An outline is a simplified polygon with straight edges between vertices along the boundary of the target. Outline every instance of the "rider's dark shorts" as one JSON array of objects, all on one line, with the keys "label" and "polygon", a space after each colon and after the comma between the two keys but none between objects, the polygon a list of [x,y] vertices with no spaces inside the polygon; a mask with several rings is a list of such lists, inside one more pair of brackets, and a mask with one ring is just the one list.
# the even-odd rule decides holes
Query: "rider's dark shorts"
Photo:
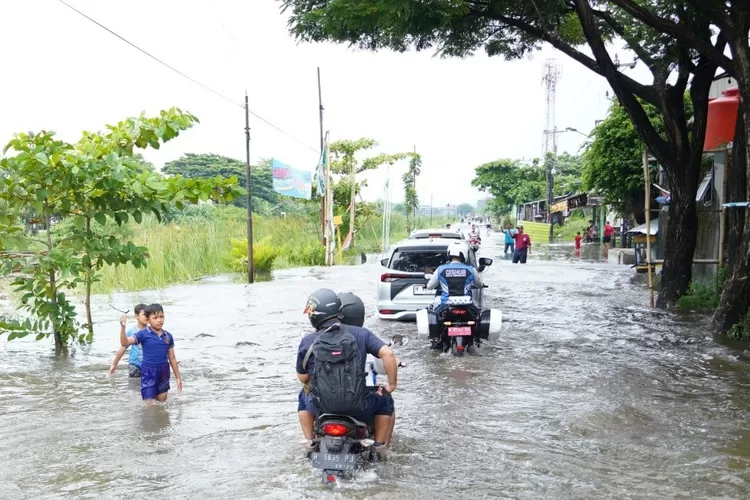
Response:
[{"label": "rider's dark shorts", "polygon": [[[387,394],[380,396],[374,391],[367,391],[365,409],[361,414],[352,416],[363,422],[369,423],[373,421],[375,415],[391,415],[394,411],[394,404],[392,396]],[[308,411],[317,417],[319,413],[317,409],[312,403],[310,395],[307,395],[301,390],[298,396],[298,411]]]}]

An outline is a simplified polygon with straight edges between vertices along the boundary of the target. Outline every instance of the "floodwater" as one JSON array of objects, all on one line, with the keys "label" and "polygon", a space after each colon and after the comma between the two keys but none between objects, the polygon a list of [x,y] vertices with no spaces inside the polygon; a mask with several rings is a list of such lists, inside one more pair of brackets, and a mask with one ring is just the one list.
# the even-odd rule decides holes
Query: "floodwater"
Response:
[{"label": "floodwater", "polygon": [[[540,498],[748,498],[750,494],[750,369],[742,354],[716,343],[707,335],[705,319],[649,311],[645,286],[633,280],[633,269],[604,262],[598,247],[585,247],[579,259],[569,245],[554,245],[531,255],[528,265],[513,265],[502,257],[502,237],[486,238],[482,253],[497,260],[485,273],[487,302],[505,313],[501,340],[476,357],[443,358],[416,339],[415,324],[388,323],[371,316],[365,324],[385,338],[400,332],[414,337],[398,353],[409,365],[401,371],[395,398],[399,417],[390,461],[350,482],[328,490],[303,456],[296,414],[295,352],[307,319],[302,313],[307,292],[322,286],[359,293],[373,315],[379,271],[376,259],[357,267],[299,269],[276,272],[273,281],[247,286],[220,279],[153,292],[98,297],[96,305],[97,338],[93,347],[77,349],[69,359],[54,360],[49,342],[17,341],[0,345],[0,498],[246,498],[295,499],[320,497],[361,499]],[[167,406],[143,407],[137,385],[128,380],[125,361],[112,379],[106,373],[118,343],[118,314],[108,304],[125,310],[140,302],[160,301],[166,309],[166,328],[173,332],[185,386],[181,395],[172,390]]]}]

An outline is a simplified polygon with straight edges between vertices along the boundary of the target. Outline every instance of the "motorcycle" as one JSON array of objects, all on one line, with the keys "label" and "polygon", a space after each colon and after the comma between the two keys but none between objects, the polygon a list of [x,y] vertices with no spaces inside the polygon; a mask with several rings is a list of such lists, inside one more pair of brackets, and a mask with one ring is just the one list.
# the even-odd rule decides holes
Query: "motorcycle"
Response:
[{"label": "motorcycle", "polygon": [[[418,338],[422,340],[430,340],[434,348],[441,349],[443,353],[451,352],[455,356],[461,356],[473,347],[479,347],[483,341],[493,342],[498,340],[502,324],[502,312],[498,309],[491,309],[481,310],[475,306],[471,296],[454,296],[448,298],[447,306],[438,314],[432,308],[419,310],[416,315]],[[487,284],[482,286],[487,289]]]},{"label": "motorcycle", "polygon": [[469,244],[470,247],[472,251],[476,252],[478,251],[481,244],[481,239],[477,237],[470,237]]},{"label": "motorcycle", "polygon": [[[342,478],[349,479],[366,464],[380,461],[382,458],[379,453],[372,449],[374,442],[374,427],[372,423],[364,423],[350,416],[335,414],[320,414],[315,420],[313,430],[314,434],[313,449],[308,455],[314,468],[322,470],[322,480],[325,485],[335,483]],[[400,335],[395,335],[388,344],[402,346],[408,343],[408,339]],[[382,363],[376,364],[370,369],[378,373],[385,373]],[[406,367],[404,363],[399,360],[398,367]],[[376,387],[372,386],[367,388],[375,391]]]}]

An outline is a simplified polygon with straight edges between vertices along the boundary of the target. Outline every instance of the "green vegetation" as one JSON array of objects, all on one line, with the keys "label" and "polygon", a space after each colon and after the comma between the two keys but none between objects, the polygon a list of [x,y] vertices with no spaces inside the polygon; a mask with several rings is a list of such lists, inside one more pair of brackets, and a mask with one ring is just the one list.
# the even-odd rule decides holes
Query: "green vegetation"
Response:
[{"label": "green vegetation", "polygon": [[725,280],[725,270],[721,268],[717,274],[716,278],[707,283],[694,281],[690,285],[689,291],[678,299],[676,305],[676,309],[683,311],[691,311],[712,312],[717,308],[720,298],[723,284]]},{"label": "green vegetation", "polygon": [[[101,279],[92,286],[95,293],[155,289],[212,275],[245,272],[247,263],[246,210],[237,207],[210,205],[187,207],[169,223],[161,223],[154,217],[149,217],[139,225],[124,226],[118,230],[127,231],[134,244],[148,248],[148,266],[137,268],[130,264],[104,267],[101,272]],[[258,272],[294,267],[324,265],[324,248],[321,243],[320,229],[317,218],[294,216],[284,218],[260,215],[254,215],[254,263]],[[372,216],[360,231],[356,247],[344,253],[344,264],[360,252],[380,252],[381,216]],[[405,215],[391,214],[391,242],[408,236]],[[428,227],[429,218],[417,218],[418,227]],[[447,223],[449,219],[435,218],[432,223],[437,226]]]},{"label": "green vegetation", "polygon": [[[514,206],[541,199],[546,199],[547,194],[546,168],[540,164],[537,158],[528,166],[517,160],[501,159],[476,167],[472,185],[485,192],[489,192],[492,196],[487,206],[487,210],[498,218],[511,213]],[[555,196],[567,194],[575,194],[581,188],[581,161],[579,157],[564,153],[557,157],[554,192]]]},{"label": "green vegetation", "polygon": [[[102,227],[112,220],[119,226],[132,220],[138,226],[150,212],[160,219],[170,204],[177,208],[211,199],[227,203],[243,193],[235,178],[185,179],[180,176],[165,178],[146,167],[133,150],[159,147],[193,125],[198,119],[173,107],[154,118],[129,118],[109,127],[106,133],[84,132],[80,140],[74,144],[55,139],[55,132],[26,133],[16,134],[3,151],[13,153],[0,161],[0,199],[3,209],[0,225],[0,251],[5,251],[0,268],[0,276],[9,277],[11,286],[21,294],[21,306],[29,315],[23,320],[5,320],[0,323],[0,334],[7,333],[9,340],[34,334],[38,341],[53,334],[57,351],[65,350],[69,340],[89,343],[93,337],[90,301],[91,289],[101,278],[102,269],[106,266],[129,264],[135,268],[144,267],[149,249],[136,244],[120,232],[103,232]],[[75,309],[66,296],[66,291],[84,288],[87,332],[82,332]],[[52,230],[53,224],[67,228],[64,232]],[[42,238],[36,224],[43,224],[45,230]],[[28,249],[29,253],[18,253],[17,249]]]}]

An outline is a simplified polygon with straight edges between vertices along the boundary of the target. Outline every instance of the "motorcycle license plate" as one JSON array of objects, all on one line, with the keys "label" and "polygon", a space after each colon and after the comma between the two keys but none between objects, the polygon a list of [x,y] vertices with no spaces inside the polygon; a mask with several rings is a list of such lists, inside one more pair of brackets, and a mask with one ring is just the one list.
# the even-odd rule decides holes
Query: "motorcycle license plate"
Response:
[{"label": "motorcycle license plate", "polygon": [[471,336],[472,332],[470,327],[448,327],[448,336]]},{"label": "motorcycle license plate", "polygon": [[332,470],[354,470],[357,466],[358,455],[352,454],[329,453],[319,452],[313,452],[311,455],[312,466],[317,469]]},{"label": "motorcycle license plate", "polygon": [[434,290],[427,290],[425,286],[421,285],[414,285],[413,288],[413,294],[416,295],[432,295],[435,293]]}]

